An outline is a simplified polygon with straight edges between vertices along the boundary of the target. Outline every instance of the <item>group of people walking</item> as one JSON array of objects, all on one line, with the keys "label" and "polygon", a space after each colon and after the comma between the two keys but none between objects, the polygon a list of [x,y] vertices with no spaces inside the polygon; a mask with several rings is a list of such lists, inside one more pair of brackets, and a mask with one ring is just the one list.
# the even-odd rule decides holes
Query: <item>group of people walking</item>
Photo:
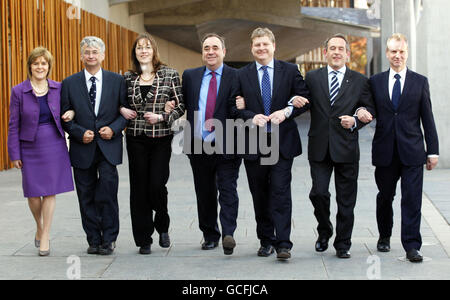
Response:
[{"label": "group of people walking", "polygon": [[[173,122],[185,114],[190,130],[185,130],[184,142],[189,145],[186,152],[192,169],[197,202],[199,227],[204,237],[203,250],[215,249],[222,242],[224,254],[231,255],[237,245],[234,237],[239,204],[237,185],[239,170],[243,160],[254,205],[257,237],[261,243],[256,255],[266,257],[276,252],[278,260],[290,259],[293,244],[290,239],[292,208],[291,183],[294,158],[302,153],[300,138],[294,118],[309,110],[311,114],[311,123],[308,135],[308,153],[312,182],[310,197],[318,224],[315,251],[326,251],[334,230],[330,217],[329,183],[333,170],[335,174],[337,213],[334,246],[338,258],[349,258],[356,200],[359,163],[358,130],[376,118],[377,122],[372,151],[372,162],[376,166],[375,177],[378,188],[376,216],[379,230],[378,251],[389,252],[393,223],[392,203],[398,181],[401,177],[402,203],[401,240],[408,259],[413,262],[422,261],[420,228],[423,164],[430,170],[436,166],[438,159],[438,139],[434,122],[427,79],[406,67],[408,49],[407,40],[402,34],[395,34],[387,41],[386,54],[391,69],[369,79],[345,66],[350,56],[350,47],[345,35],[337,34],[327,39],[323,48],[328,66],[306,73],[305,81],[296,65],[274,59],[276,47],[275,36],[268,28],[256,28],[251,35],[251,52],[255,61],[238,70],[224,64],[226,50],[224,38],[214,33],[205,35],[202,41],[202,67],[184,71],[181,82],[178,72],[161,62],[155,39],[147,33],[139,36],[131,47],[132,69],[123,76],[101,69],[105,55],[105,44],[98,37],[86,37],[81,42],[81,58],[85,69],[57,83],[48,78],[53,61],[51,54],[42,46],[33,50],[27,62],[29,72],[27,80],[13,88],[11,97],[8,150],[15,167],[22,170],[23,190],[37,224],[35,243],[41,256],[50,255],[50,228],[57,194],[73,190],[71,164],[80,207],[83,228],[87,236],[89,254],[113,254],[119,230],[118,187],[117,165],[122,163],[122,133],[125,128],[126,142],[129,163],[130,203],[133,236],[140,254],[150,254],[154,231],[158,231],[160,247],[170,247],[167,181],[169,177]],[[236,138],[238,130],[245,137],[243,154],[230,144],[229,136]],[[270,154],[256,141],[265,140],[278,155],[276,161],[268,164],[264,161]],[[251,126],[224,126],[231,119],[247,121]],[[70,146],[67,152],[64,130],[69,134]],[[212,153],[208,150],[217,146],[222,150]]]}]

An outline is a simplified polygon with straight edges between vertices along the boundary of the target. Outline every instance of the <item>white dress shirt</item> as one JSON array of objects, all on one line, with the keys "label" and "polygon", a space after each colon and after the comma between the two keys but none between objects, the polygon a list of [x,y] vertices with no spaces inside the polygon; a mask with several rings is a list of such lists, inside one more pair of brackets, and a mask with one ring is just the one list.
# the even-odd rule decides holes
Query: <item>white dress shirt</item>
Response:
[{"label": "white dress shirt", "polygon": [[398,80],[400,80],[401,88],[401,92],[402,94],[405,82],[406,75],[407,70],[406,66],[403,70],[397,73],[391,68],[390,67],[389,76],[389,96],[392,102],[392,94],[394,85],[397,79],[395,79],[394,75],[398,74],[402,77]]},{"label": "white dress shirt", "polygon": [[84,72],[85,72],[86,83],[88,92],[88,94],[91,88],[92,84],[92,83],[90,79],[94,75],[96,79],[96,93],[95,106],[94,110],[96,117],[97,115],[99,110],[101,98],[102,90],[102,82],[103,84],[102,77],[102,69],[100,69],[95,75],[90,74],[85,68]]}]

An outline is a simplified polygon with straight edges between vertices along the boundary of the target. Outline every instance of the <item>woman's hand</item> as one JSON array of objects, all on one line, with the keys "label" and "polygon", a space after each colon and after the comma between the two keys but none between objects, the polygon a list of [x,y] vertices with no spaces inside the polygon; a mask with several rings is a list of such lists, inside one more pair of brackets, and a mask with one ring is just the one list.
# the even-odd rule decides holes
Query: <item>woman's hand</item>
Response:
[{"label": "woman's hand", "polygon": [[16,160],[11,162],[13,163],[13,164],[15,168],[19,169],[23,169],[22,168],[23,165],[21,160]]},{"label": "woman's hand", "polygon": [[69,110],[67,111],[63,114],[61,118],[64,122],[68,122],[73,120],[75,115],[75,114],[74,110]]},{"label": "woman's hand", "polygon": [[144,114],[144,119],[149,123],[153,125],[163,120],[163,116],[159,114],[155,114],[151,112],[148,112]]},{"label": "woman's hand", "polygon": [[171,113],[175,108],[175,101],[167,101],[165,104],[165,112],[167,113]]},{"label": "woman's hand", "polygon": [[123,107],[121,107],[120,110],[121,115],[126,119],[129,120],[134,119],[138,116],[137,115],[136,111]]}]

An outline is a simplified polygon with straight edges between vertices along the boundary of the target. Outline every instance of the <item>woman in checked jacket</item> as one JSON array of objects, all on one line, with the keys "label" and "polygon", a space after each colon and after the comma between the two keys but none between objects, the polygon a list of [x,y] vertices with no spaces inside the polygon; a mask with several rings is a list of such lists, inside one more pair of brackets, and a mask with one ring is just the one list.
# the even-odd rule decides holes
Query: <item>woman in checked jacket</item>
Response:
[{"label": "woman in checked jacket", "polygon": [[[168,194],[166,186],[169,176],[169,165],[171,154],[171,144],[173,136],[171,129],[172,123],[183,115],[185,110],[179,75],[177,71],[164,65],[160,59],[156,42],[150,34],[146,33],[139,36],[134,42],[131,55],[133,63],[133,70],[125,74],[128,92],[128,100],[121,109],[121,113],[126,119],[130,120],[126,132],[126,141],[129,164],[130,192],[130,205],[133,235],[140,254],[151,254],[152,235],[155,229],[159,234],[159,245],[164,248],[170,247],[170,239],[168,233],[170,219],[167,210]],[[153,219],[153,211],[155,211],[155,215]]]}]

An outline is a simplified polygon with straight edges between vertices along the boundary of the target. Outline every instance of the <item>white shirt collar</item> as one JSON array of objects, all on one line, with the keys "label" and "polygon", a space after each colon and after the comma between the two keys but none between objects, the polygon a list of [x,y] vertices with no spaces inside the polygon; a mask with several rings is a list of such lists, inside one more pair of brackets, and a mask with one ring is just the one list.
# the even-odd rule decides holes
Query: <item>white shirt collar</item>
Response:
[{"label": "white shirt collar", "polygon": [[[274,60],[273,58],[269,64],[266,65],[270,68],[273,69],[274,69]],[[256,61],[255,60],[257,70],[259,71],[260,69],[263,65]]]},{"label": "white shirt collar", "polygon": [[391,68],[390,69],[389,74],[389,78],[394,78],[395,75],[398,74],[401,76],[401,79],[405,79],[406,77],[407,67],[405,67],[402,71],[398,72],[398,73]]},{"label": "white shirt collar", "polygon": [[[339,73],[345,75],[346,70],[346,66],[344,65],[343,67],[338,70],[337,71]],[[335,71],[337,70],[335,70],[328,65],[327,67],[328,71],[328,75],[329,74],[333,71]]]},{"label": "white shirt collar", "polygon": [[94,75],[90,74],[85,68],[84,70],[86,81],[90,81],[90,78],[95,75],[96,81],[102,81],[102,72],[103,74],[101,67],[100,70]]}]

